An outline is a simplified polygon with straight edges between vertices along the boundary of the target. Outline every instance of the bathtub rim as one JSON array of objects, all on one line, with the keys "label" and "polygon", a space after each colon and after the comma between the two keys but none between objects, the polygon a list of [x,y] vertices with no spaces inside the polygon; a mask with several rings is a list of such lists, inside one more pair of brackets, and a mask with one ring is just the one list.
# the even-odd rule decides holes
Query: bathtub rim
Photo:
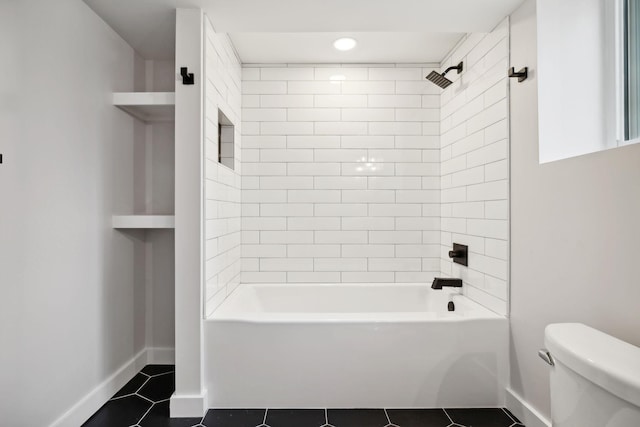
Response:
[{"label": "bathtub rim", "polygon": [[394,323],[452,322],[463,322],[485,320],[504,320],[508,317],[492,311],[462,294],[456,293],[456,291],[434,290],[429,292],[443,292],[452,294],[452,300],[457,304],[464,304],[473,308],[463,315],[458,312],[441,311],[437,312],[324,312],[320,313],[308,312],[263,312],[239,311],[225,312],[224,308],[242,295],[242,289],[294,286],[298,288],[305,287],[339,287],[346,286],[359,288],[374,287],[404,286],[417,287],[429,287],[429,284],[413,283],[246,283],[238,286],[210,315],[206,316],[204,320],[213,322],[272,323],[281,324],[285,323],[306,324],[371,323],[381,324]]}]

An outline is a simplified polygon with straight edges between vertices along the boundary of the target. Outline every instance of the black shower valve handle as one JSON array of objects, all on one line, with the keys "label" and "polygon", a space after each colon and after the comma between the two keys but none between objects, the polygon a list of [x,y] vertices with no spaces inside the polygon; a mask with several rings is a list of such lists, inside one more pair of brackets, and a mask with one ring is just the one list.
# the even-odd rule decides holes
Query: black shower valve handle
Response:
[{"label": "black shower valve handle", "polygon": [[464,253],[460,251],[456,251],[452,250],[448,252],[449,259],[450,258],[455,258],[464,256]]}]

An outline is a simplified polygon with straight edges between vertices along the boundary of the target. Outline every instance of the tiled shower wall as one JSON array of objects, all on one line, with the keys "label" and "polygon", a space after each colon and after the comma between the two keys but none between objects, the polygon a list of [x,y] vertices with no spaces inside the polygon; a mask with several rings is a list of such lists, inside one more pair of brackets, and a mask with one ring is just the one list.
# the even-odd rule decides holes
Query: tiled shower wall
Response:
[{"label": "tiled shower wall", "polygon": [[[442,93],[441,113],[442,207],[441,214],[442,274],[448,276],[459,277],[464,280],[464,292],[472,299],[501,314],[507,314],[508,288],[508,236],[509,195],[508,84],[507,74],[509,50],[508,20],[504,20],[492,33],[469,34],[443,62],[442,69],[464,60],[465,71],[459,76],[451,72],[454,83]],[[465,267],[452,263],[447,255],[453,241],[469,245],[469,266]]]},{"label": "tiled shower wall", "polygon": [[[208,18],[205,18],[205,148],[205,160],[204,164],[205,178],[205,266],[206,294],[205,314],[210,314],[240,282],[241,252],[240,248],[241,176],[241,120],[241,66],[227,34],[216,34]],[[234,125],[235,150],[234,169],[229,168],[218,162],[218,108]]]},{"label": "tiled shower wall", "polygon": [[242,282],[431,282],[440,269],[440,89],[423,79],[433,69],[427,65],[317,66],[248,66],[243,67],[242,228]]}]

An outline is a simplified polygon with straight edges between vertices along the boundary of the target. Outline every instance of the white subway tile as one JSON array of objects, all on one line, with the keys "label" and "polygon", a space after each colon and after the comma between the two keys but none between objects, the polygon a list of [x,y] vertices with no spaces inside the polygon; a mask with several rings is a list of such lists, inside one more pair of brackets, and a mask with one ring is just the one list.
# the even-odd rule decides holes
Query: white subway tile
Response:
[{"label": "white subway tile", "polygon": [[422,243],[422,236],[420,233],[412,231],[369,231],[369,243],[374,244],[411,244]]},{"label": "white subway tile", "polygon": [[341,177],[314,177],[314,188],[319,189],[365,189],[367,186],[367,177],[354,177],[356,176],[345,177],[339,176]]},{"label": "white subway tile", "polygon": [[242,257],[251,258],[281,257],[285,257],[286,255],[287,245],[261,245],[242,245],[241,251],[242,253]]},{"label": "white subway tile", "polygon": [[367,243],[367,231],[315,231],[315,243],[329,243],[352,244]]},{"label": "white subway tile", "polygon": [[313,150],[309,149],[263,149],[260,153],[260,158],[262,162],[313,162]]},{"label": "white subway tile", "polygon": [[335,176],[340,174],[340,163],[287,163],[287,174],[290,176]]},{"label": "white subway tile", "polygon": [[285,136],[258,136],[242,136],[242,148],[252,149],[267,148],[271,149],[276,148],[285,148],[287,141]]},{"label": "white subway tile", "polygon": [[367,107],[367,95],[314,95],[313,97],[314,101],[312,106],[323,108],[362,108]]},{"label": "white subway tile", "polygon": [[336,84],[331,81],[290,81],[288,84],[288,93],[293,94],[341,94],[341,89],[340,84]]},{"label": "white subway tile", "polygon": [[251,272],[243,271],[241,277],[242,283],[286,283],[286,272]]},{"label": "white subway tile", "polygon": [[313,216],[313,204],[296,204],[289,203],[285,204],[266,204],[260,205],[260,216],[272,216],[276,217],[287,216],[285,217],[294,216]]},{"label": "white subway tile", "polygon": [[371,204],[369,207],[369,216],[374,217],[415,217],[421,215],[421,204]]},{"label": "white subway tile", "polygon": [[260,80],[260,69],[258,68],[249,68],[243,67],[242,70],[242,75],[241,77],[242,81],[256,80]]},{"label": "white subway tile", "polygon": [[337,272],[348,271],[367,271],[367,262],[366,258],[319,258],[314,260],[314,271],[333,271]]},{"label": "white subway tile", "polygon": [[421,108],[422,101],[421,96],[412,94],[413,95],[369,95],[368,98],[369,108]]},{"label": "white subway tile", "polygon": [[392,150],[369,150],[368,154],[369,156],[369,162],[421,162],[422,157],[420,150],[412,150],[394,149]]},{"label": "white subway tile", "polygon": [[467,232],[472,235],[508,240],[508,222],[505,220],[495,220],[469,219],[467,222]]},{"label": "white subway tile", "polygon": [[426,122],[438,122],[440,119],[440,109],[431,109],[415,108],[413,109],[396,109],[396,114],[395,118],[397,121]]},{"label": "white subway tile", "polygon": [[369,244],[367,245],[342,245],[342,257],[350,258],[373,257],[394,257],[395,248],[393,244],[383,245],[375,245]]},{"label": "white subway tile", "polygon": [[258,95],[242,95],[241,100],[241,104],[243,108],[255,108],[260,107],[260,96]]},{"label": "white subway tile", "polygon": [[332,80],[332,78],[341,77],[339,78],[345,77],[341,80],[368,80],[368,69],[363,67],[364,68],[349,68],[323,67],[321,68],[315,68],[315,80],[323,80],[342,81],[340,80]]},{"label": "white subway tile", "polygon": [[350,204],[342,203],[340,204],[315,204],[315,216],[338,216],[342,217],[355,216],[367,216],[367,204]]},{"label": "white subway tile", "polygon": [[347,94],[364,94],[368,95],[383,94],[391,94],[395,93],[396,83],[392,81],[373,81],[342,81],[342,93]]},{"label": "white subway tile", "polygon": [[244,175],[251,176],[278,175],[286,175],[286,163],[242,163],[242,171]]},{"label": "white subway tile", "polygon": [[341,136],[341,146],[343,149],[348,148],[394,148],[394,136]]},{"label": "white subway tile", "polygon": [[242,111],[242,117],[243,121],[254,121],[258,122],[269,121],[285,121],[287,118],[287,109],[263,108],[244,108]]},{"label": "white subway tile", "polygon": [[287,202],[287,194],[286,190],[246,190],[246,189],[242,191],[242,199],[243,203],[282,203]]},{"label": "white subway tile", "polygon": [[403,257],[414,258],[412,257],[418,258],[431,257],[438,258],[440,255],[441,246],[438,244],[420,244],[416,245],[396,245],[395,252],[396,257],[405,258]]},{"label": "white subway tile", "polygon": [[287,223],[286,218],[279,218],[275,217],[271,218],[255,217],[245,217],[243,216],[241,221],[243,230],[285,230],[287,227]]},{"label": "white subway tile", "polygon": [[294,80],[314,80],[314,68],[295,68],[291,67],[285,68],[278,68],[274,67],[272,68],[261,68],[261,80],[287,80],[285,81]]},{"label": "white subway tile", "polygon": [[328,149],[333,148],[340,148],[340,136],[312,136],[286,136],[286,148],[324,148]]},{"label": "white subway tile", "polygon": [[399,217],[395,219],[395,230],[440,230],[440,217]]},{"label": "white subway tile", "polygon": [[346,108],[342,110],[342,120],[349,121],[393,121],[395,118],[395,113],[394,109],[371,108],[363,109]]},{"label": "white subway tile", "polygon": [[421,101],[422,99],[421,107],[423,108],[434,109],[440,109],[441,105],[441,102],[440,95],[422,95]]},{"label": "white subway tile", "polygon": [[333,122],[341,120],[341,110],[336,108],[333,109],[329,108],[292,108],[287,110],[287,117],[289,121],[306,121],[313,122],[326,121]]},{"label": "white subway tile", "polygon": [[507,200],[501,200],[497,201],[485,201],[485,218],[490,219],[508,219],[509,211],[509,204]]},{"label": "white subway tile", "polygon": [[[452,181],[451,183],[453,187],[467,186],[473,184],[479,184],[484,182],[484,166],[478,166],[480,167],[470,168],[460,171],[453,173],[451,177]],[[468,189],[467,195],[474,192]]]},{"label": "white subway tile", "polygon": [[313,231],[260,231],[260,243],[265,244],[297,244],[314,243],[314,236]]},{"label": "white subway tile", "polygon": [[262,135],[312,135],[314,132],[314,123],[310,122],[262,122],[260,125],[260,130]]},{"label": "white subway tile", "polygon": [[465,202],[461,203],[456,203],[452,204],[452,210],[450,216],[457,218],[484,218],[484,202]]},{"label": "white subway tile", "polygon": [[436,190],[396,190],[396,203],[436,203],[440,201],[440,191]]},{"label": "white subway tile", "polygon": [[422,95],[427,94],[440,94],[441,88],[440,90],[437,86],[430,82],[425,80],[421,80],[417,81],[396,81],[396,94],[418,94]]},{"label": "white subway tile", "polygon": [[399,136],[395,136],[395,148],[402,149],[440,149],[440,136],[429,136],[425,135],[415,136]]},{"label": "white subway tile", "polygon": [[312,258],[266,258],[264,259],[260,259],[259,267],[261,271],[278,271],[282,272],[295,271],[313,271],[314,263]]},{"label": "white subway tile", "polygon": [[260,95],[260,107],[265,108],[310,108],[314,106],[314,95]]},{"label": "white subway tile", "polygon": [[387,230],[391,231],[396,229],[394,219],[393,217],[344,217],[342,220],[342,230]]},{"label": "white subway tile", "polygon": [[341,174],[345,176],[394,176],[394,166],[391,162],[387,164],[383,163],[342,163],[342,167]]},{"label": "white subway tile", "polygon": [[387,67],[383,68],[369,68],[369,80],[417,80],[421,81],[424,77],[422,74],[422,69],[417,67],[405,68],[390,68]]},{"label": "white subway tile", "polygon": [[288,190],[288,202],[297,203],[341,203],[341,195],[339,190],[313,190],[309,189],[307,190]]},{"label": "white subway tile", "polygon": [[340,257],[340,252],[341,250],[340,245],[322,244],[318,244],[316,245],[287,245],[287,255],[291,258],[303,258],[307,257],[314,258],[331,258]]},{"label": "white subway tile", "polygon": [[368,132],[368,128],[367,123],[361,122],[350,122],[343,121],[339,122],[319,122],[315,123],[315,135],[366,135]]},{"label": "white subway tile", "polygon": [[369,258],[368,263],[368,270],[371,271],[421,271],[422,267],[422,263],[420,258]]},{"label": "white subway tile", "polygon": [[491,239],[487,238],[485,241],[485,254],[490,257],[497,258],[503,260],[508,260],[508,251],[509,249],[507,241],[503,240]]},{"label": "white subway tile", "polygon": [[369,125],[369,133],[372,135],[422,135],[422,127],[420,123],[414,122],[371,122]]},{"label": "white subway tile", "polygon": [[440,168],[438,163],[421,163],[396,163],[395,168],[397,176],[410,176],[433,177],[440,177]]},{"label": "white subway tile", "polygon": [[365,162],[368,158],[368,154],[367,150],[361,149],[316,149],[314,152],[314,158],[315,162],[356,162],[360,161]]},{"label": "white subway tile", "polygon": [[290,217],[286,219],[288,230],[339,230],[341,227],[341,217]]},{"label": "white subway tile", "polygon": [[503,160],[492,163],[485,165],[485,181],[493,181],[497,180],[508,179],[509,172],[509,168],[508,159]]},{"label": "white subway tile", "polygon": [[259,95],[266,94],[287,94],[287,82],[283,81],[247,81],[242,83],[242,94],[255,94]]},{"label": "white subway tile", "polygon": [[280,176],[273,177],[269,176],[260,177],[260,189],[284,189],[288,190],[303,189],[313,189],[313,177]]},{"label": "white subway tile", "polygon": [[469,185],[467,188],[467,201],[478,201],[501,200],[508,198],[508,192],[509,188],[506,179],[501,181],[495,181],[474,185]]},{"label": "white subway tile", "polygon": [[391,190],[342,190],[342,203],[391,203],[395,202],[395,191]]}]

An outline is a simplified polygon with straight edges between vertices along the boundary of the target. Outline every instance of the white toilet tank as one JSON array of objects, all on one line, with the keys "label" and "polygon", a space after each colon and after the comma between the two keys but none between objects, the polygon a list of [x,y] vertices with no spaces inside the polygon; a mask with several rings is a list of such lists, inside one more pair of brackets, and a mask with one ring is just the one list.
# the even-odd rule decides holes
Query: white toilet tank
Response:
[{"label": "white toilet tank", "polygon": [[551,415],[553,427],[640,427],[640,348],[615,338],[582,324],[575,323],[549,324],[545,330],[545,342],[552,364],[550,377],[551,399]]}]

